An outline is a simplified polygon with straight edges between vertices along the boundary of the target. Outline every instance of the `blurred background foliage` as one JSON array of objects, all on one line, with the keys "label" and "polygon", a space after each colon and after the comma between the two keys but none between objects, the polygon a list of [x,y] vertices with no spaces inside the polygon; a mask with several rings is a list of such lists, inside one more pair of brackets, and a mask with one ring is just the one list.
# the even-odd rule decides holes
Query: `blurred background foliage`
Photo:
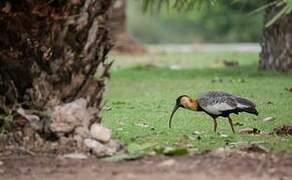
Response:
[{"label": "blurred background foliage", "polygon": [[143,43],[149,43],[153,44],[160,43],[185,43],[208,42],[256,42],[260,41],[263,25],[263,12],[251,13],[263,4],[263,1],[258,1],[242,0],[244,1],[230,3],[230,0],[224,0],[220,3],[214,3],[214,5],[208,5],[207,3],[199,9],[196,9],[188,11],[184,10],[178,12],[171,8],[167,9],[165,8],[160,11],[142,12],[142,1],[129,0],[127,9],[128,21],[128,31],[134,38]]}]

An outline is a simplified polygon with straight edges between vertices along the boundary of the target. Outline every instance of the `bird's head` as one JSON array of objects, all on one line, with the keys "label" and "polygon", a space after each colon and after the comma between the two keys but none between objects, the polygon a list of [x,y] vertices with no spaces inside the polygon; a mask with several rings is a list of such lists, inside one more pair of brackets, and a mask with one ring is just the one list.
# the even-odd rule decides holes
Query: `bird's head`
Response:
[{"label": "bird's head", "polygon": [[171,125],[172,119],[176,111],[180,108],[188,109],[191,110],[196,111],[198,108],[196,100],[195,100],[190,97],[186,95],[182,95],[180,96],[176,99],[176,103],[171,114],[169,121],[169,128],[171,128]]}]

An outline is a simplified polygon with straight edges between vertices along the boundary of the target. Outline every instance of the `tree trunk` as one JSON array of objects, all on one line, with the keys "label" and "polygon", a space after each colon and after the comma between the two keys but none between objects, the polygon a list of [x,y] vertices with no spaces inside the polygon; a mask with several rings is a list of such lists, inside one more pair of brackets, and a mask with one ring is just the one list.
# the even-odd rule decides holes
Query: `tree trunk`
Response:
[{"label": "tree trunk", "polygon": [[[261,47],[262,45],[262,51],[260,55],[260,69],[265,70],[276,70],[285,72],[292,71],[292,50],[291,52],[292,44],[292,12],[282,17],[269,27],[263,29],[263,37]],[[265,13],[265,24],[278,12],[280,7],[273,7],[266,8]],[[271,2],[271,0],[268,1]]]},{"label": "tree trunk", "polygon": [[[89,101],[89,105],[100,109],[103,94],[105,86],[104,81],[109,76],[108,72],[110,65],[106,63],[106,57],[111,47],[107,26],[109,9],[111,5],[111,0],[68,0],[64,1],[58,0],[15,0],[0,3],[0,103],[0,114],[8,111],[17,105],[21,105],[27,108],[35,108],[41,110],[50,108],[62,103],[69,102],[81,97],[85,98]],[[98,77],[95,77],[96,69]]]},{"label": "tree trunk", "polygon": [[115,50],[122,53],[146,53],[147,51],[145,47],[141,44],[135,40],[129,35],[127,25],[127,15],[126,11],[127,5],[127,0],[116,0],[112,7],[111,11],[110,20],[110,33],[112,34],[114,46],[114,50]]}]

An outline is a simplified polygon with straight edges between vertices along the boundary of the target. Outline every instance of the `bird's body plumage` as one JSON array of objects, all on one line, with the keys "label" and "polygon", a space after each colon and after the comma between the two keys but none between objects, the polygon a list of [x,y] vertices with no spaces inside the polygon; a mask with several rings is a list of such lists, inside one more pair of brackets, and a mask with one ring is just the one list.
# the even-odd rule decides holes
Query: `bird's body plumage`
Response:
[{"label": "bird's body plumage", "polygon": [[255,104],[249,100],[241,97],[224,92],[218,91],[211,91],[201,95],[197,99],[193,99],[186,95],[179,96],[176,101],[176,104],[170,117],[169,123],[169,127],[171,127],[171,121],[174,114],[178,108],[182,108],[191,110],[196,111],[202,111],[206,113],[212,117],[214,121],[214,131],[216,132],[217,127],[217,123],[216,119],[220,116],[229,118],[228,119],[233,132],[235,132],[230,114],[237,114],[241,112],[245,112],[253,114],[258,115]]},{"label": "bird's body plumage", "polygon": [[240,112],[246,112],[250,113],[255,114],[257,115],[258,113],[255,108],[256,107],[254,103],[244,98],[227,93],[219,91],[211,91],[199,96],[196,100],[198,102],[199,108],[200,109],[205,112],[211,116],[215,118],[219,116],[226,117],[227,117],[232,113],[238,114]]}]

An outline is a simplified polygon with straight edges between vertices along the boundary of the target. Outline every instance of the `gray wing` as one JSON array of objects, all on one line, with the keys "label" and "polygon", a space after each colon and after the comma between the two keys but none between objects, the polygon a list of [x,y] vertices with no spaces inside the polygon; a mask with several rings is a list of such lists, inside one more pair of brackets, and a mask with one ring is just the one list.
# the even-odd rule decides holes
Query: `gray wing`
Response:
[{"label": "gray wing", "polygon": [[236,97],[232,95],[224,92],[220,92],[212,91],[213,92],[209,92],[200,96],[199,97],[197,100],[199,104],[202,109],[210,114],[217,115],[223,114],[222,113],[222,112],[236,109],[237,107],[237,102],[235,98]]}]

